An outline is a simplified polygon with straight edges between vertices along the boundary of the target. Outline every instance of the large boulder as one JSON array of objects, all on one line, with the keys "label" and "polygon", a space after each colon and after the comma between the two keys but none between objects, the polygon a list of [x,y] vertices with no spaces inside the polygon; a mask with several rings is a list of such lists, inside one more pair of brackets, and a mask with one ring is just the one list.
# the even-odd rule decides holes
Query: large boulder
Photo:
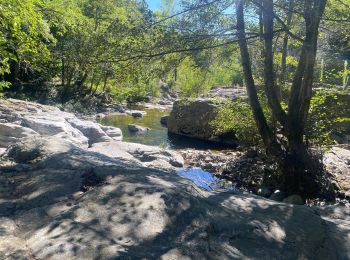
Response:
[{"label": "large boulder", "polygon": [[74,114],[61,111],[57,108],[19,100],[9,99],[0,101],[0,147],[6,147],[11,144],[16,142],[22,138],[34,135],[41,135],[58,137],[68,141],[77,146],[86,147],[95,143],[110,141],[122,140],[121,129],[107,126],[102,126],[98,123],[77,118]]},{"label": "large boulder", "polygon": [[166,116],[162,116],[160,119],[160,123],[165,126],[167,126],[169,117],[167,114]]},{"label": "large boulder", "polygon": [[209,100],[181,100],[175,102],[172,110],[168,119],[168,132],[175,134],[183,135],[191,137],[208,140],[215,138],[214,130],[210,123],[217,115],[216,109],[217,111],[218,106]]},{"label": "large boulder", "polygon": [[303,206],[297,206],[271,201],[248,194],[243,194],[232,191],[220,192],[205,192],[173,171],[146,168],[133,162],[122,161],[94,152],[75,148],[51,154],[47,157],[40,160],[29,161],[24,172],[21,168],[0,167],[0,259],[350,259],[350,231],[349,210],[344,207],[337,207],[324,210]]},{"label": "large boulder", "polygon": [[110,126],[106,126],[100,125],[100,126],[105,133],[114,140],[117,141],[122,141],[123,137],[123,135],[121,129],[119,128],[114,127]]},{"label": "large boulder", "polygon": [[75,128],[66,121],[65,118],[58,115],[55,117],[49,114],[38,115],[33,113],[32,115],[26,115],[22,117],[23,124],[27,127],[33,130],[42,135],[57,136],[61,137],[67,140],[78,145],[87,146],[88,139],[79,129]]},{"label": "large boulder", "polygon": [[100,126],[100,125],[90,121],[81,120],[77,118],[72,118],[74,119],[68,119],[69,124],[84,134],[84,136],[88,138],[89,145],[91,145],[95,143],[102,142],[110,141],[113,139],[107,135]]},{"label": "large boulder", "polygon": [[180,100],[175,102],[173,108],[167,121],[168,132],[174,134],[205,140],[226,143],[234,145],[234,133],[228,133],[221,136],[217,136],[211,123],[216,117],[219,106],[220,105],[213,100],[209,99],[199,99],[195,100]]}]

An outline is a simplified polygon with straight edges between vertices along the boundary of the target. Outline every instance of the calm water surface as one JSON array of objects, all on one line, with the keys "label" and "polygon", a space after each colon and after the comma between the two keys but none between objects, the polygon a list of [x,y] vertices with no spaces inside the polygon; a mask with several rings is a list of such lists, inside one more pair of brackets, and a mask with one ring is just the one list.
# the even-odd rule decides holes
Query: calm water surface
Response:
[{"label": "calm water surface", "polygon": [[[171,112],[169,110],[149,109],[144,109],[147,114],[142,118],[135,118],[130,115],[121,114],[108,116],[102,119],[101,122],[103,124],[117,127],[121,129],[123,133],[123,140],[128,142],[141,143],[141,144],[158,146],[161,145],[168,145],[169,141],[168,139],[167,128],[161,125],[160,120],[161,117],[169,114]],[[134,124],[150,128],[151,130],[144,134],[139,134],[131,133],[128,129],[128,124]]]},{"label": "calm water surface", "polygon": [[[105,125],[114,126],[120,128],[123,133],[123,140],[129,142],[145,144],[145,145],[162,146],[169,147],[173,149],[183,149],[187,148],[200,149],[210,149],[217,150],[230,149],[232,147],[214,142],[199,140],[178,135],[168,134],[167,128],[160,123],[160,117],[170,114],[170,110],[148,109],[136,107],[137,110],[144,110],[147,114],[142,118],[135,118],[129,115],[122,114],[118,114],[105,117],[99,122]],[[151,130],[144,134],[139,134],[131,133],[128,129],[128,124],[134,124],[150,128]]]}]

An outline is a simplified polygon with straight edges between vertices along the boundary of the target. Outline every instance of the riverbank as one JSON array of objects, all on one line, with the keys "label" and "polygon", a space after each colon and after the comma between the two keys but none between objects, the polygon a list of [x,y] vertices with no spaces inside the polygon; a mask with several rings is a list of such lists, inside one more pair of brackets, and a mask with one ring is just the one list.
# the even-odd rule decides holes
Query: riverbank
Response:
[{"label": "riverbank", "polygon": [[[297,259],[302,257],[308,259],[346,259],[350,257],[350,246],[348,238],[350,234],[350,209],[346,206],[336,205],[320,207],[297,206],[265,199],[246,192],[239,192],[235,190],[215,191],[206,191],[178,175],[175,170],[185,168],[191,160],[203,161],[185,156],[185,162],[179,152],[162,148],[129,143],[121,141],[121,133],[115,128],[103,126],[97,123],[80,119],[71,114],[52,107],[16,100],[0,100],[0,126],[2,154],[0,158],[0,258],[9,259],[27,258],[42,259],[52,258],[107,259],[118,257],[176,259],[197,258],[217,259],[240,258]],[[218,160],[210,151],[205,156],[213,156],[212,160]],[[204,153],[197,150],[187,154]]]}]

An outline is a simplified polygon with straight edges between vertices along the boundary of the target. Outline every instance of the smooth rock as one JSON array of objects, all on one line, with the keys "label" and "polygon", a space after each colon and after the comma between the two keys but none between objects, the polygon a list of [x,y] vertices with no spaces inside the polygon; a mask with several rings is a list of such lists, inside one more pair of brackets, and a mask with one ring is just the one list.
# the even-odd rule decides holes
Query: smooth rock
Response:
[{"label": "smooth rock", "polygon": [[0,158],[4,153],[5,155],[5,153],[7,149],[5,148],[0,148]]},{"label": "smooth rock", "polygon": [[[264,199],[253,195],[234,192],[215,192],[203,191],[192,182],[181,177],[172,171],[144,167],[131,161],[115,159],[95,151],[76,148],[63,153],[59,152],[51,154],[44,160],[35,160],[26,171],[20,171],[5,177],[0,173],[0,188],[12,183],[7,190],[0,190],[0,204],[9,209],[0,218],[0,258],[11,259],[180,259],[350,259],[350,228],[349,213],[343,209],[333,208],[324,213],[316,208],[297,207]],[[92,172],[99,182],[84,192],[82,186],[86,172]],[[97,146],[114,144],[116,147],[123,142],[95,143]]]},{"label": "smooth rock", "polygon": [[113,139],[105,133],[102,129],[99,124],[89,121],[82,120],[75,118],[74,118],[66,120],[74,127],[83,133],[85,137],[87,137],[89,141],[89,145],[91,145],[95,143],[102,142],[110,141]]},{"label": "smooth rock", "polygon": [[162,149],[156,146],[149,146],[135,143],[119,142],[108,142],[106,143],[97,143],[92,146],[89,151],[97,152],[112,158],[118,159],[149,167],[154,167],[166,169],[171,169],[174,167],[182,167],[184,163],[183,157],[176,151]]},{"label": "smooth rock", "polygon": [[87,146],[88,138],[84,136],[82,132],[72,126],[66,121],[64,117],[57,115],[43,114],[45,115],[37,115],[34,114],[30,115],[25,115],[22,119],[24,122],[25,126],[29,128],[42,135],[44,135],[65,137],[65,139],[70,141],[73,143],[84,146]]},{"label": "smooth rock", "polygon": [[0,119],[2,123],[0,123],[0,147],[6,147],[11,144],[16,142],[23,137],[35,135],[42,135],[59,137],[76,145],[83,147],[91,146],[93,143],[120,140],[123,138],[120,129],[108,127],[103,128],[100,124],[90,121],[79,119],[74,114],[61,111],[58,108],[14,99],[6,99],[0,101]]}]

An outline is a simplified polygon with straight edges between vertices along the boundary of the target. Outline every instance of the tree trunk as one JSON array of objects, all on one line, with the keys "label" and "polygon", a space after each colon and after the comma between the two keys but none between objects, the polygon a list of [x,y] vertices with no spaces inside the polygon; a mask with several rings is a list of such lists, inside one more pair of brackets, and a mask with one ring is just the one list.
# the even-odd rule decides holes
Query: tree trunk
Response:
[{"label": "tree trunk", "polygon": [[236,12],[237,18],[237,27],[238,35],[241,57],[241,59],[248,97],[253,112],[254,118],[259,130],[259,132],[266,147],[268,152],[274,155],[282,154],[282,150],[268,124],[259,101],[254,80],[252,72],[252,69],[250,57],[247,44],[245,28],[244,9],[244,0],[237,2]]},{"label": "tree trunk", "polygon": [[[280,78],[280,84],[283,86],[285,84],[286,70],[286,62],[288,54],[288,46],[289,36],[287,32],[285,32],[283,40],[282,51],[281,69]],[[290,28],[292,20],[294,7],[294,0],[290,0],[287,17],[286,25],[288,29]]]},{"label": "tree trunk", "polygon": [[241,59],[248,96],[253,115],[263,141],[269,153],[275,157],[283,173],[282,182],[285,191],[289,194],[297,193],[302,194],[317,192],[316,174],[313,170],[317,171],[310,159],[306,145],[304,143],[304,130],[311,99],[314,67],[317,47],[318,29],[321,18],[325,8],[326,0],[305,0],[304,5],[304,15],[306,32],[298,65],[293,80],[291,91],[291,95],[289,103],[288,114],[282,109],[278,94],[278,89],[275,79],[275,75],[273,57],[273,39],[274,19],[275,15],[273,5],[273,0],[262,0],[262,4],[258,3],[259,8],[261,8],[263,29],[264,47],[264,78],[265,88],[269,106],[274,116],[281,124],[283,128],[283,132],[288,140],[287,147],[282,147],[268,125],[259,101],[253,77],[251,64],[246,37],[244,15],[244,0],[241,0],[237,2],[236,14],[237,16],[237,31],[241,55]]}]

